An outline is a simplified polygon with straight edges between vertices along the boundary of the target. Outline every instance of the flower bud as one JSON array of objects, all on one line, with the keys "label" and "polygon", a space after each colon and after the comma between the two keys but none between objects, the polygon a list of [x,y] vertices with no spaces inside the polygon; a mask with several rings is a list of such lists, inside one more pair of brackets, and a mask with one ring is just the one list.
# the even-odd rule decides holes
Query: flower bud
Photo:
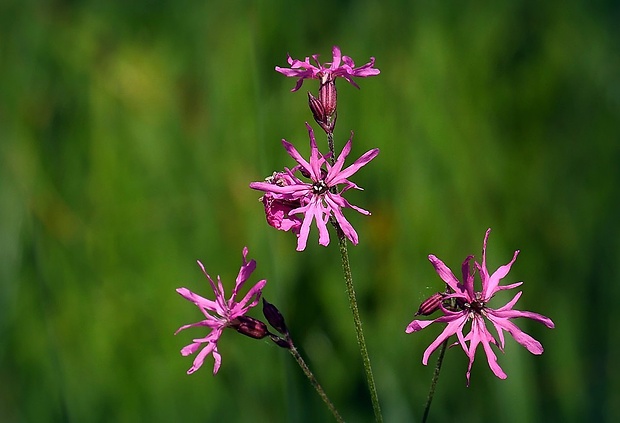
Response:
[{"label": "flower bud", "polygon": [[326,116],[324,108],[320,100],[315,97],[308,91],[308,103],[314,118],[319,124],[326,123]]},{"label": "flower bud", "polygon": [[280,333],[285,335],[288,334],[288,330],[286,326],[285,321],[282,315],[276,307],[272,304],[267,302],[263,296],[263,313],[270,325],[274,328]]},{"label": "flower bud", "polygon": [[239,316],[229,325],[240,333],[249,337],[257,339],[261,339],[269,335],[269,332],[266,324],[261,321],[248,316]]},{"label": "flower bud", "polygon": [[429,315],[436,311],[440,306],[443,300],[443,296],[441,293],[437,292],[423,302],[422,303],[419,308],[415,315]]},{"label": "flower bud", "polygon": [[335,114],[337,106],[337,92],[336,88],[335,81],[330,73],[328,73],[322,77],[320,83],[318,100],[320,101],[323,107],[324,113],[327,118],[331,118]]}]

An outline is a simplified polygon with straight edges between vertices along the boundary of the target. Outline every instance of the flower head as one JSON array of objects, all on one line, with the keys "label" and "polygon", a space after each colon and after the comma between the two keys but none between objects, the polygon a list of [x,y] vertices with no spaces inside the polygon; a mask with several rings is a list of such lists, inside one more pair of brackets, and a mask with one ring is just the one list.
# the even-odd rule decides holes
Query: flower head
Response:
[{"label": "flower head", "polygon": [[229,299],[225,298],[224,289],[220,277],[218,276],[216,285],[199,260],[198,264],[207,278],[215,295],[215,300],[209,300],[185,288],[177,288],[177,292],[186,299],[194,303],[204,313],[205,319],[198,322],[182,326],[177,330],[175,334],[187,328],[205,326],[212,329],[206,337],[196,339],[180,351],[183,356],[193,354],[202,347],[202,349],[195,358],[192,366],[187,373],[191,374],[200,368],[208,355],[212,354],[214,358],[214,365],[213,374],[217,373],[221,364],[221,357],[217,348],[217,343],[225,328],[230,327],[235,329],[242,333],[255,338],[267,336],[267,334],[256,320],[245,316],[249,309],[258,304],[263,288],[267,281],[263,279],[254,285],[240,301],[235,298],[256,267],[255,260],[246,261],[248,250],[245,246],[243,252],[243,263],[239,271],[233,291]]},{"label": "flower head", "polygon": [[347,56],[342,56],[339,47],[334,46],[332,50],[332,62],[321,64],[318,60],[319,55],[313,55],[312,58],[316,65],[312,64],[309,57],[306,57],[304,61],[297,60],[288,55],[288,62],[291,68],[284,68],[276,66],[275,70],[288,77],[293,77],[298,78],[296,85],[291,91],[296,91],[302,86],[304,79],[319,79],[323,85],[329,80],[333,81],[340,76],[359,89],[359,87],[352,78],[355,77],[366,77],[378,75],[381,70],[374,68],[375,58],[371,57],[369,62],[362,66],[356,68],[353,60]]},{"label": "flower head", "polygon": [[[294,204],[299,205],[288,211],[288,217],[298,214],[305,215],[299,228],[297,250],[302,251],[306,246],[311,223],[315,220],[319,233],[319,244],[325,246],[329,244],[329,234],[327,228],[328,220],[333,216],[345,235],[354,245],[358,243],[358,236],[351,224],[347,221],[342,212],[342,208],[351,208],[365,215],[371,213],[349,203],[342,195],[346,191],[352,188],[362,190],[348,178],[377,156],[379,150],[375,148],[367,152],[359,158],[351,165],[343,169],[345,160],[351,150],[352,136],[347,143],[333,165],[319,152],[312,128],[306,124],[309,133],[311,152],[309,162],[304,159],[292,144],[282,139],[282,143],[289,154],[298,164],[292,169],[284,169],[288,178],[285,184],[279,184],[272,181],[260,182],[254,182],[250,184],[251,188],[265,192],[263,199],[268,195],[271,201],[277,201],[281,204]],[[302,181],[295,174],[296,170],[309,179],[309,182]],[[341,184],[342,188],[337,190]]]},{"label": "flower head", "polygon": [[[535,339],[518,328],[510,319],[521,317],[532,319],[543,324],[549,328],[554,328],[554,323],[548,318],[534,312],[515,310],[513,308],[523,292],[519,292],[505,305],[496,309],[489,307],[488,303],[498,291],[519,287],[523,282],[500,286],[500,281],[507,275],[519,252],[515,251],[512,259],[508,264],[501,266],[490,275],[486,265],[486,248],[490,229],[488,229],[484,238],[482,254],[482,264],[475,262],[475,269],[480,274],[482,290],[478,291],[474,290],[474,276],[470,263],[474,256],[468,256],[462,264],[462,282],[453,273],[440,259],[433,255],[429,255],[429,259],[440,277],[447,284],[447,291],[438,307],[444,314],[433,320],[413,320],[406,328],[407,333],[416,332],[434,323],[446,323],[447,325],[443,331],[424,352],[422,363],[427,366],[429,357],[440,345],[452,335],[456,335],[458,342],[469,359],[467,377],[468,385],[477,347],[481,344],[486,354],[489,367],[498,378],[503,379],[507,377],[499,365],[491,344],[496,345],[503,353],[505,342],[504,331],[506,331],[518,342],[533,354],[540,355],[543,351],[542,345]],[[486,327],[486,320],[491,323],[498,335],[497,340]],[[464,335],[463,330],[468,322],[472,323],[468,334]]]}]

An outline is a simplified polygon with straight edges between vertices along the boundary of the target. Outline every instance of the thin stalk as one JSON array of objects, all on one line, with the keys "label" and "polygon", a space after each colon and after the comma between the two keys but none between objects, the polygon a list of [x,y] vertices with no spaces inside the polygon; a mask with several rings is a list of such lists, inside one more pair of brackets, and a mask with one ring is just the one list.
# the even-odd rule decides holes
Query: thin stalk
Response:
[{"label": "thin stalk", "polygon": [[[339,225],[334,219],[330,219],[336,230],[339,241],[339,248],[341,256],[344,276],[349,300],[350,308],[352,312],[358,345],[362,359],[376,422],[381,423],[383,422],[379,401],[369,356],[363,331],[362,324],[353,283],[352,275],[349,261],[346,237]],[[329,162],[333,165],[335,162],[335,156],[333,134],[333,130],[327,133],[328,146],[331,154]],[[334,192],[337,190],[333,187]]]},{"label": "thin stalk", "polygon": [[339,244],[345,281],[356,332],[358,345],[362,358],[367,381],[376,421],[378,423],[384,422],[382,416],[373,374],[364,335],[353,283],[351,271],[349,262],[346,237],[338,226],[337,228],[338,232]]},{"label": "thin stalk", "polygon": [[291,354],[295,359],[321,398],[325,403],[338,423],[344,423],[343,419],[338,412],[319,383],[316,378],[307,365],[290,339],[288,337],[289,346],[290,346],[289,350]]},{"label": "thin stalk", "polygon": [[333,132],[327,132],[328,147],[331,154],[330,161],[332,165],[335,163],[335,153],[334,149]]},{"label": "thin stalk", "polygon": [[424,412],[422,423],[426,423],[430,410],[430,408],[435,391],[436,386],[443,361],[446,349],[447,349],[448,339],[446,339],[442,344],[440,348],[439,355],[434,372]]}]

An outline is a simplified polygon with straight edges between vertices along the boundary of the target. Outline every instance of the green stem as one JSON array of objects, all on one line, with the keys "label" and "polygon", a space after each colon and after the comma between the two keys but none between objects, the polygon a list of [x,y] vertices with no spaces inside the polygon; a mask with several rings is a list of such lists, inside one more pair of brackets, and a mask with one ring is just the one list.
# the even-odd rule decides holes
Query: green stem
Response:
[{"label": "green stem", "polygon": [[[344,275],[351,311],[352,311],[358,345],[362,358],[376,422],[380,423],[384,422],[382,416],[373,374],[367,349],[357,302],[348,255],[347,242],[345,235],[337,222],[332,217],[331,221],[336,230],[338,237]],[[332,165],[335,163],[335,156],[333,136],[333,130],[327,133],[328,146],[331,154],[330,161]],[[336,187],[332,187],[332,192],[337,192]]]},{"label": "green stem", "polygon": [[338,423],[344,423],[344,421],[338,412],[333,404],[329,399],[322,387],[301,356],[290,338],[287,338],[290,346],[289,350],[292,355],[295,359],[319,395],[325,403]]},{"label": "green stem", "polygon": [[446,339],[442,344],[440,348],[439,355],[436,365],[432,380],[423,416],[422,423],[426,422],[429,414],[430,408],[435,391],[436,386],[441,368],[446,349],[447,349],[448,339]]},{"label": "green stem", "polygon": [[342,261],[343,269],[348,295],[356,332],[358,345],[362,358],[376,421],[377,423],[381,423],[383,420],[373,375],[369,355],[367,349],[355,293],[349,261],[346,238],[339,227],[337,227],[338,231],[339,244]]},{"label": "green stem", "polygon": [[327,133],[328,147],[331,154],[330,163],[333,165],[335,162],[335,153],[334,149],[333,132],[329,132]]}]

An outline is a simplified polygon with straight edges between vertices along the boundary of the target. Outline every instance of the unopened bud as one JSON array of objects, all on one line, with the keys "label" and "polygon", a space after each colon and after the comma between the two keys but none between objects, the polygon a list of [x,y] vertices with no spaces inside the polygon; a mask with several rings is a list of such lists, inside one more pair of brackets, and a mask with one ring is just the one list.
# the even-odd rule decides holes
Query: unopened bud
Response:
[{"label": "unopened bud", "polygon": [[240,333],[249,337],[257,339],[261,339],[269,335],[269,332],[266,324],[261,321],[248,316],[239,316],[235,321],[231,322],[231,326]]},{"label": "unopened bud", "polygon": [[314,118],[318,123],[326,123],[326,117],[325,110],[320,100],[315,97],[308,91],[308,103]]},{"label": "unopened bud", "polygon": [[335,82],[331,73],[329,73],[321,79],[319,90],[319,94],[318,99],[322,104],[325,116],[329,118],[335,114],[337,106],[337,92]]},{"label": "unopened bud", "polygon": [[327,134],[333,132],[335,121],[336,114],[327,114],[325,110],[324,104],[320,101],[320,94],[319,99],[315,98],[311,93],[308,93],[308,100],[311,111],[315,120]]},{"label": "unopened bud", "polygon": [[274,328],[280,333],[284,335],[288,334],[288,330],[286,326],[284,318],[277,308],[272,304],[268,302],[263,297],[263,313],[270,325]]},{"label": "unopened bud", "polygon": [[434,294],[423,302],[422,303],[419,308],[415,315],[429,315],[436,311],[440,306],[443,300],[443,295],[439,292]]}]

